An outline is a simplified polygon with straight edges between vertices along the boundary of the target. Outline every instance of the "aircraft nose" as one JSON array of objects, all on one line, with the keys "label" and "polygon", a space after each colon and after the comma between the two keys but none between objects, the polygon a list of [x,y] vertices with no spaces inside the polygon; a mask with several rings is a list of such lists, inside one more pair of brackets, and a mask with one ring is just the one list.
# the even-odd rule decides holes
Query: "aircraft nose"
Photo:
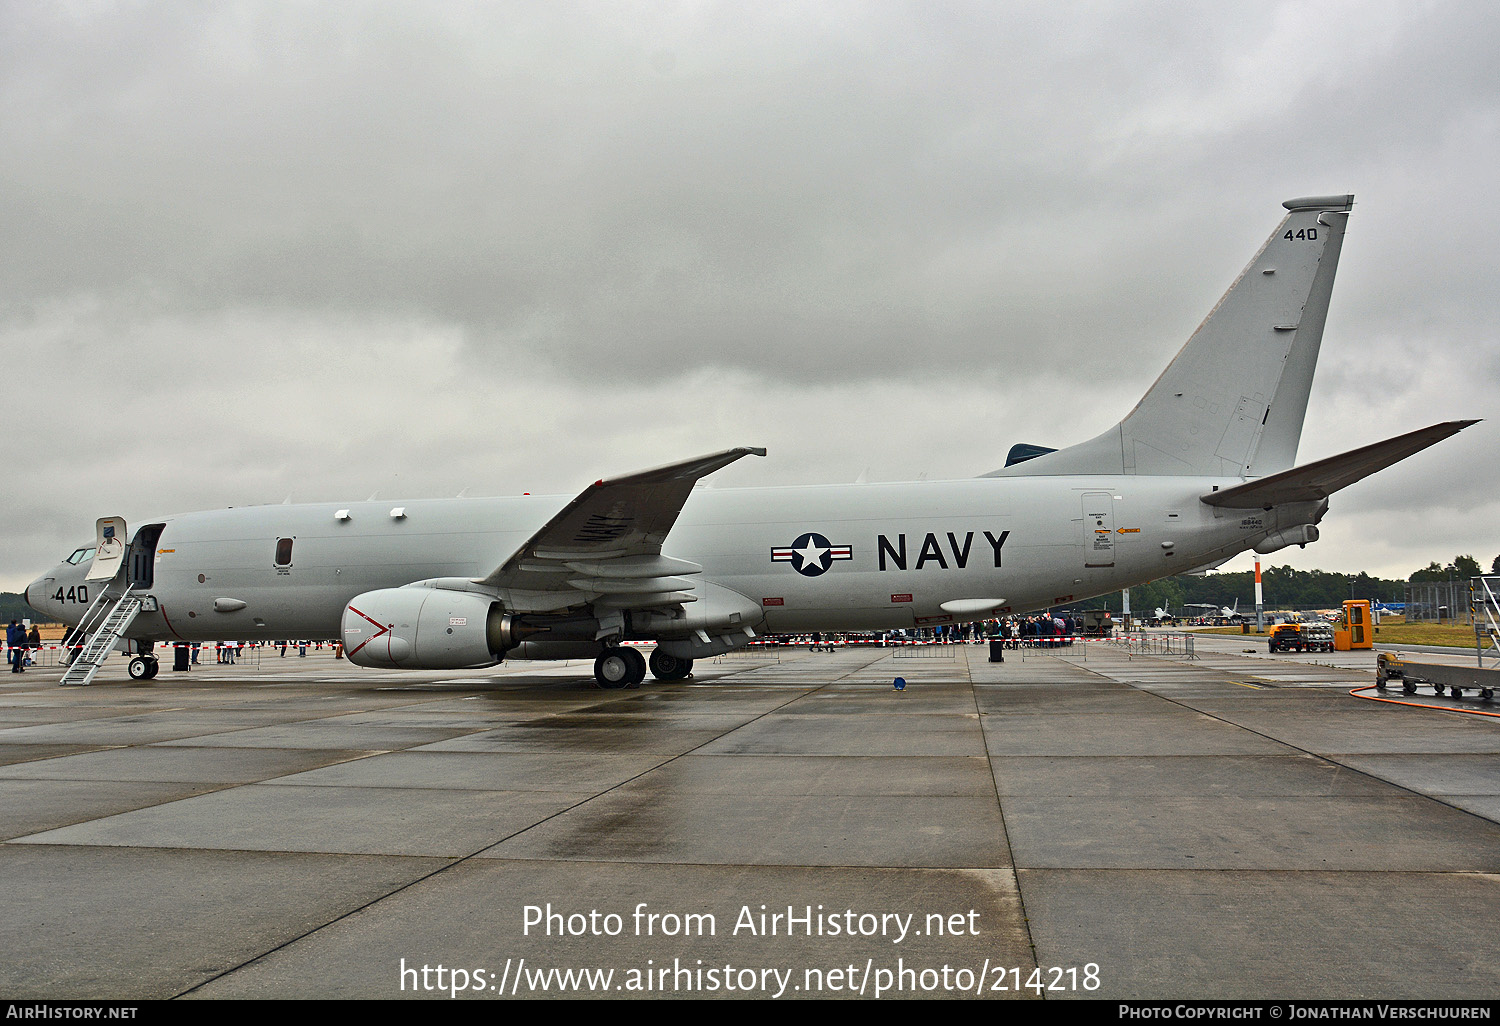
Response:
[{"label": "aircraft nose", "polygon": [[23,596],[26,604],[37,611],[52,614],[52,610],[47,608],[46,597],[48,593],[46,586],[53,578],[45,576],[35,580],[26,586],[23,592]]}]

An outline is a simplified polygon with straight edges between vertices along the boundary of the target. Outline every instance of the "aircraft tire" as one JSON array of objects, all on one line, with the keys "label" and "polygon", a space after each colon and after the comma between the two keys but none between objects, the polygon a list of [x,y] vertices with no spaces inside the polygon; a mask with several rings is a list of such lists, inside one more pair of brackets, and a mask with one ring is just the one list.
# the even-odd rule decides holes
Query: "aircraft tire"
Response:
[{"label": "aircraft tire", "polygon": [[646,670],[646,661],[636,650],[622,647],[612,647],[604,651],[596,659],[594,669],[597,687],[608,690],[637,687],[644,678]]},{"label": "aircraft tire", "polygon": [[155,661],[142,656],[138,656],[131,659],[128,665],[128,675],[133,680],[148,680],[154,678],[156,669]]},{"label": "aircraft tire", "polygon": [[659,648],[653,651],[649,661],[650,671],[656,679],[664,681],[672,681],[685,679],[691,675],[694,660],[681,658],[669,655]]}]

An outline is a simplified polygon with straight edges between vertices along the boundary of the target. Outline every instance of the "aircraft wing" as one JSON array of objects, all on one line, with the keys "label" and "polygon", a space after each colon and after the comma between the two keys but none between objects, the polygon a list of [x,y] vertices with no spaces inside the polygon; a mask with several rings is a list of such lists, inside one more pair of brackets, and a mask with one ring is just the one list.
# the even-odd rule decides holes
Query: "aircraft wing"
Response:
[{"label": "aircraft wing", "polygon": [[1455,434],[1478,421],[1462,420],[1441,423],[1243,484],[1201,495],[1201,500],[1208,505],[1243,509],[1271,507],[1287,503],[1319,501],[1339,490]]},{"label": "aircraft wing", "polygon": [[662,556],[661,549],[697,480],[747,455],[765,456],[765,448],[739,447],[657,468],[597,481],[570,502],[492,573],[475,583],[507,591],[512,608],[538,610],[567,608],[589,602],[608,608],[624,609],[694,601],[691,582],[680,576],[701,573],[701,565]]}]

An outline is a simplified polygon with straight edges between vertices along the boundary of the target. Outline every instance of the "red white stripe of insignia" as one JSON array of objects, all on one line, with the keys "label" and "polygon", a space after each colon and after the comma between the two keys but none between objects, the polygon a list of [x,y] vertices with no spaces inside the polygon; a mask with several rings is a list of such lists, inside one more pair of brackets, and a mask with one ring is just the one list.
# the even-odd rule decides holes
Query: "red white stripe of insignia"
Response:
[{"label": "red white stripe of insignia", "polygon": [[[844,546],[834,546],[828,549],[830,558],[839,559],[852,559],[852,546],[846,545]],[[772,561],[791,561],[795,553],[801,550],[787,549],[772,549]]]},{"label": "red white stripe of insignia", "polygon": [[391,630],[390,626],[381,624],[351,605],[347,608],[366,620],[378,629],[377,631],[355,648],[347,653],[351,657],[372,641]]}]

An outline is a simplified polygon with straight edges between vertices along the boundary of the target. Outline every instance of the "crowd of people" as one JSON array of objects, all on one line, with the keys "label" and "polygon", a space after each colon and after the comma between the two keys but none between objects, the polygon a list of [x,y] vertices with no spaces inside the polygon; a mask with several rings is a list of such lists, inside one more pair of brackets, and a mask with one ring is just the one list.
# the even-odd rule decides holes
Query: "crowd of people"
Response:
[{"label": "crowd of people", "polygon": [[1117,623],[1106,613],[1095,616],[1086,624],[1084,616],[1069,610],[1052,614],[1012,615],[990,620],[883,631],[836,633],[814,633],[807,635],[767,635],[753,644],[760,645],[809,644],[813,651],[823,650],[832,651],[845,644],[879,643],[884,644],[950,644],[1002,641],[1006,648],[1058,647],[1070,645],[1082,637],[1110,637]]},{"label": "crowd of people", "polygon": [[1055,647],[1069,645],[1082,633],[1083,623],[1069,613],[1057,616],[1042,614],[1019,617],[1008,617],[1000,621],[998,637],[1006,643],[1006,648],[1017,649],[1024,647]]}]

